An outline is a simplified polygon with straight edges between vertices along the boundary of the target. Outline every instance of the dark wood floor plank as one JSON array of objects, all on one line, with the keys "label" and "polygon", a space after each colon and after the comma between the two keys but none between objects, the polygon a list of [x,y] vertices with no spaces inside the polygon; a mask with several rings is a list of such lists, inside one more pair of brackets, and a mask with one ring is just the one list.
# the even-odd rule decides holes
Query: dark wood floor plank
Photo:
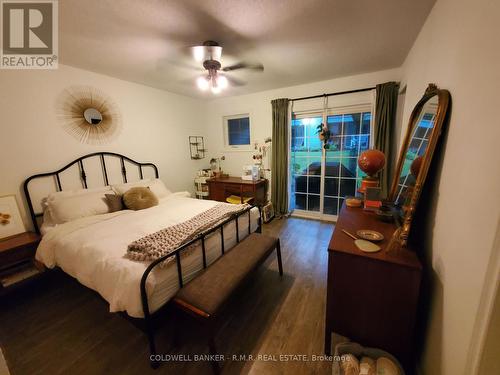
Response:
[{"label": "dark wood floor plank", "polygon": [[[222,315],[216,340],[218,350],[228,358],[223,367],[222,374],[331,374],[331,361],[275,361],[280,354],[293,355],[322,355],[326,284],[327,247],[334,225],[302,219],[293,218],[273,221],[264,227],[264,232],[281,238],[283,263],[285,274],[283,278],[279,277],[276,258],[272,256],[252,277]],[[108,304],[96,294],[61,272],[50,272],[47,276],[29,287],[11,294],[1,301],[0,320],[0,340],[12,375],[50,374],[197,374],[212,374],[210,363],[174,361],[165,363],[156,370],[150,369],[148,361],[149,352],[145,335],[120,315],[108,313]],[[207,353],[207,347],[197,327],[184,317],[175,320],[171,314],[165,318],[157,339],[159,350],[163,354],[192,356]],[[179,325],[182,331],[181,344],[173,348],[172,336],[174,325]],[[232,360],[233,355],[268,356],[263,360]]]}]

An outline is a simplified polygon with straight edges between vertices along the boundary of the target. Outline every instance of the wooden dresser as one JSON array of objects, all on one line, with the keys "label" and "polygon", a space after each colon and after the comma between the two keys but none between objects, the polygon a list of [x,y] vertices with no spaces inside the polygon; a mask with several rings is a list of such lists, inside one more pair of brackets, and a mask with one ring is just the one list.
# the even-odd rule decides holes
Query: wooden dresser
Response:
[{"label": "wooden dresser", "polygon": [[267,198],[267,186],[268,182],[266,179],[262,179],[254,181],[250,180],[244,180],[239,177],[230,177],[224,178],[211,178],[206,180],[209,186],[209,199],[218,201],[225,202],[227,197],[231,195],[236,195],[242,197],[253,197],[254,199],[253,205],[265,205]]},{"label": "wooden dresser", "polygon": [[[413,365],[413,353],[414,331],[422,267],[414,251],[404,249],[395,254],[388,254],[385,249],[396,227],[394,224],[379,221],[373,213],[367,212],[360,208],[349,208],[344,205],[340,213],[328,250],[328,275],[325,338],[325,353],[331,354],[331,335],[333,331],[365,346],[376,347],[390,352],[409,370]],[[343,233],[342,228],[354,234],[360,229],[368,229],[375,230],[383,234],[385,238],[379,244],[383,249],[375,253],[366,253],[359,250],[350,237]]]}]

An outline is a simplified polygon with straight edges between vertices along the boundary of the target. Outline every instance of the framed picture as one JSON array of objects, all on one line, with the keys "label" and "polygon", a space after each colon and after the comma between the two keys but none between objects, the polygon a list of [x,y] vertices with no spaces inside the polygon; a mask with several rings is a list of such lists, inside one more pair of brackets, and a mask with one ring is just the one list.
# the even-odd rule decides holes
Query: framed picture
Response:
[{"label": "framed picture", "polygon": [[273,219],[274,215],[274,210],[273,206],[271,202],[270,202],[264,206],[262,210],[263,219],[264,223],[268,223],[269,222]]},{"label": "framed picture", "polygon": [[16,199],[14,195],[9,195],[0,197],[0,239],[12,236],[26,231],[24,224],[22,220],[18,205]]}]

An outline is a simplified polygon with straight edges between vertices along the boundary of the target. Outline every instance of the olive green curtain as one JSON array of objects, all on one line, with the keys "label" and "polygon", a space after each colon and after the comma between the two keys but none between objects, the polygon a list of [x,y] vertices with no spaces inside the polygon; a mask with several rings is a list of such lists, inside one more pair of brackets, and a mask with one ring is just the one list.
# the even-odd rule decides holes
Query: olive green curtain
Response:
[{"label": "olive green curtain", "polygon": [[288,212],[288,133],[288,119],[289,99],[282,98],[271,101],[272,107],[272,152],[271,175],[271,200],[273,204],[275,213],[278,216],[286,215]]},{"label": "olive green curtain", "polygon": [[388,181],[390,162],[392,155],[391,145],[395,127],[396,118],[399,83],[395,82],[389,82],[376,85],[376,98],[374,130],[374,142],[375,148],[383,152],[386,157],[386,166],[379,174],[382,197],[386,197],[388,192]]}]

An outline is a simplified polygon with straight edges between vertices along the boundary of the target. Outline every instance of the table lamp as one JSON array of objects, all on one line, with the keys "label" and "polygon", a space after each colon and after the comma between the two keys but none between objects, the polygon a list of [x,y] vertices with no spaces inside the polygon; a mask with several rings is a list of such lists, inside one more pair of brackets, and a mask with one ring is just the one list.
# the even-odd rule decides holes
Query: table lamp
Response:
[{"label": "table lamp", "polygon": [[384,167],[386,159],[384,153],[378,150],[374,149],[370,149],[365,151],[361,153],[358,159],[358,166],[367,176],[363,177],[360,188],[359,187],[358,192],[364,194],[367,188],[379,186],[379,180],[377,175],[380,170]]}]

